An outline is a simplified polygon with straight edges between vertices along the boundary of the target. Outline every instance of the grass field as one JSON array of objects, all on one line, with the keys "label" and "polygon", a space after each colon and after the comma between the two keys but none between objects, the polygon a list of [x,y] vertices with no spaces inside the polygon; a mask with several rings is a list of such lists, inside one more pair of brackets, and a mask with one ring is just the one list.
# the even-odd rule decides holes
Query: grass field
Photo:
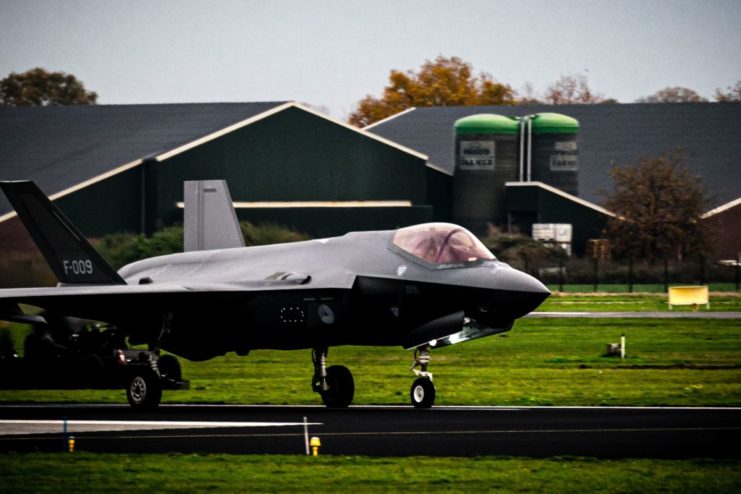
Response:
[{"label": "grass field", "polygon": [[[640,294],[647,293],[665,293],[665,286],[662,282],[657,284],[634,284],[632,288],[632,293]],[[620,284],[598,283],[596,292],[617,293],[628,293],[630,289],[630,285],[626,284]],[[595,287],[593,283],[588,283],[584,284],[565,284],[562,291],[572,293],[586,293],[593,292]],[[735,283],[727,282],[723,283],[709,283],[708,285],[711,292],[738,292]],[[548,288],[553,291],[559,291],[560,287],[558,283],[547,283]],[[675,282],[668,286],[678,286]]]},{"label": "grass field", "polygon": [[481,492],[521,493],[534,492],[564,493],[577,492],[624,493],[664,492],[679,493],[728,493],[741,491],[741,472],[738,461],[685,460],[677,461],[632,459],[599,461],[585,458],[523,459],[509,458],[382,458],[323,456],[316,458],[300,456],[177,455],[59,454],[0,454],[0,493],[87,492],[344,492]]},{"label": "grass field", "polygon": [[[598,294],[588,293],[554,292],[538,309],[538,311],[579,311],[602,312],[608,311],[612,312],[635,311],[644,312],[648,311],[669,312],[667,295],[662,293],[604,293]],[[710,296],[710,311],[732,311],[741,312],[741,293],[731,292],[712,292]],[[671,312],[690,312],[694,310],[692,306],[675,306]],[[703,306],[696,309],[704,313],[707,308]]]},{"label": "grass field", "polygon": [[[695,460],[598,460],[586,458],[382,458],[327,456],[312,458],[300,456],[54,454],[9,454],[0,454],[0,492],[99,492],[108,491],[207,492],[351,492],[569,492],[638,493],[649,492],[698,493],[741,492],[741,461]],[[438,404],[485,405],[702,405],[741,406],[741,320],[582,319],[524,319],[509,333],[434,351],[432,367],[438,392]],[[200,363],[183,361],[185,376],[191,380],[191,391],[165,392],[165,402],[316,404],[320,401],[310,390],[311,363],[309,351],[256,351],[246,358],[229,355]],[[356,377],[356,404],[408,404],[411,354],[399,348],[343,347],[330,350],[330,362],[349,366]],[[666,295],[611,295],[555,294],[540,309],[551,311],[643,311],[666,310]],[[126,402],[122,390],[94,391],[5,391],[0,391],[0,402]],[[711,294],[711,310],[741,310],[739,294]],[[627,335],[627,360],[603,356],[606,343],[619,341],[621,333]],[[13,327],[13,336],[22,339],[24,328]]]},{"label": "grass field", "polygon": [[[741,320],[575,319],[523,319],[508,333],[434,351],[431,368],[438,391],[438,405],[698,405],[741,406]],[[191,391],[165,392],[164,402],[210,403],[317,404],[320,400],[310,389],[311,363],[309,350],[295,351],[256,351],[244,358],[231,354],[200,363],[183,361],[184,375],[191,380]],[[332,348],[329,355],[330,363],[348,365],[356,379],[355,404],[408,404],[408,387],[413,376],[409,369],[412,354],[399,348],[357,347]],[[0,402],[88,402],[125,403],[122,390],[32,390],[24,391],[2,390]],[[619,341],[621,334],[626,334],[627,359],[602,356],[607,343]]]}]

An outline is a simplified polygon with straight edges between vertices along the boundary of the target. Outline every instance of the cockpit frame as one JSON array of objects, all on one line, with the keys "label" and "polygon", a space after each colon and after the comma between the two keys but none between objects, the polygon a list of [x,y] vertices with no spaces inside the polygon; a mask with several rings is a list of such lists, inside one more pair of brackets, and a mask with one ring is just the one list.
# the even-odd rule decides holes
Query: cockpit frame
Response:
[{"label": "cockpit frame", "polygon": [[489,261],[496,261],[496,257],[489,251],[479,239],[466,229],[457,225],[446,223],[427,223],[398,229],[394,233],[389,242],[389,250],[417,264],[430,269],[441,269],[462,268],[479,265]]}]

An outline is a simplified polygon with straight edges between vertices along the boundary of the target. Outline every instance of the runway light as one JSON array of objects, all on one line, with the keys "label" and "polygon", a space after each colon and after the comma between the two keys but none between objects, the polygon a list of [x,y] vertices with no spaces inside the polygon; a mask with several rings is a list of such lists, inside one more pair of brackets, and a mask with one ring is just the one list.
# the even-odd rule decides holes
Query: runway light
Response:
[{"label": "runway light", "polygon": [[318,456],[318,452],[320,447],[321,447],[321,442],[319,437],[315,436],[311,438],[310,445],[312,449],[312,456]]}]

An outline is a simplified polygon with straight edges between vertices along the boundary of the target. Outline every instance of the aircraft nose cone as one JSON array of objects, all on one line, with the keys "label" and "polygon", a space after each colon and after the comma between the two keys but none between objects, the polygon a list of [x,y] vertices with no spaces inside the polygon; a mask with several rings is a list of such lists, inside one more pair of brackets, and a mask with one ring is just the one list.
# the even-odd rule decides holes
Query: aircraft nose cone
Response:
[{"label": "aircraft nose cone", "polygon": [[550,295],[550,290],[542,283],[531,275],[512,268],[505,268],[497,271],[496,275],[497,283],[500,288],[512,291],[525,292],[536,294]]},{"label": "aircraft nose cone", "polygon": [[516,318],[521,317],[537,308],[551,293],[549,289],[542,283],[532,276],[512,268],[497,269],[496,278],[496,288],[502,292],[502,300],[508,308],[508,311]]}]

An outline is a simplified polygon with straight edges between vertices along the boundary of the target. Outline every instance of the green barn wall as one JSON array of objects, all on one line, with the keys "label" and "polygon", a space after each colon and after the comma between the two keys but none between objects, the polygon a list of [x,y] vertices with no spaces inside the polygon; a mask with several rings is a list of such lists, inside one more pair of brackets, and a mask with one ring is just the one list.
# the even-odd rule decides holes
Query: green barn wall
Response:
[{"label": "green barn wall", "polygon": [[584,252],[587,240],[600,237],[609,217],[605,214],[549,191],[536,186],[530,187],[506,187],[506,207],[513,226],[519,227],[520,233],[531,235],[531,223],[571,223],[573,228],[572,247],[575,253],[580,254]]},{"label": "green barn wall", "polygon": [[98,237],[109,233],[140,232],[141,228],[141,167],[135,167],[112,176],[53,201],[86,237]]},{"label": "green barn wall", "polygon": [[[281,112],[174,156],[162,162],[149,165],[156,177],[147,176],[149,183],[156,182],[156,207],[157,227],[182,221],[182,211],[176,208],[176,203],[183,200],[182,182],[186,180],[226,179],[234,201],[346,201],[369,200],[410,200],[414,205],[427,203],[427,181],[425,160],[360,134],[345,127],[297,108],[290,108]],[[326,228],[325,222],[333,220],[328,216],[317,215],[316,229]],[[395,218],[391,215],[385,223],[393,225]]]},{"label": "green barn wall", "polygon": [[433,211],[431,206],[415,206],[411,207],[363,208],[282,208],[247,209],[237,209],[238,219],[258,223],[269,223],[287,226],[316,238],[342,235],[350,231],[363,231],[393,229],[405,226],[433,221]]}]

